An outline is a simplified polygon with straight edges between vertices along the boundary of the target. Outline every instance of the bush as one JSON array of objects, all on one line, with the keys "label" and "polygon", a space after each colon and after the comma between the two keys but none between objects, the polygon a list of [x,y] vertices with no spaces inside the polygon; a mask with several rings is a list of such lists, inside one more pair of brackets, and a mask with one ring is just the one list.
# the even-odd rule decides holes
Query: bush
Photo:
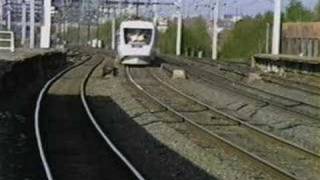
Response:
[{"label": "bush", "polygon": [[[205,20],[199,17],[193,19],[189,19],[184,22],[184,25],[182,33],[182,53],[185,53],[185,51],[189,51],[189,54],[192,48],[195,51],[203,51],[206,56],[210,55],[211,51],[211,39],[208,33]],[[171,23],[166,33],[162,34],[159,35],[158,49],[159,48],[161,53],[170,54],[175,54],[176,48],[176,40],[177,28],[176,23]]]},{"label": "bush", "polygon": [[175,54],[176,46],[176,34],[177,30],[176,25],[172,24],[170,24],[168,29],[166,33],[159,33],[158,38],[158,47],[161,53],[168,54]]},{"label": "bush", "polygon": [[265,52],[266,36],[267,23],[271,24],[272,20],[272,13],[268,13],[263,16],[258,16],[253,18],[248,17],[238,22],[235,27],[231,32],[228,32],[228,34],[223,45],[220,55],[223,58],[248,58],[257,53]]}]

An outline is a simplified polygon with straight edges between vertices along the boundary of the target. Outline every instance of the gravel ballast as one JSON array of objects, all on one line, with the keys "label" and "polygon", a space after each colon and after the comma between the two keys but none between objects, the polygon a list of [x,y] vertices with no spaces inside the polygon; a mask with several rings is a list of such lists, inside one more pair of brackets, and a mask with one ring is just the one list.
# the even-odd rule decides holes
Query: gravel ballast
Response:
[{"label": "gravel ballast", "polygon": [[124,77],[123,69],[119,68],[119,75],[116,77],[108,76],[102,79],[102,67],[99,67],[94,73],[88,84],[87,93],[90,104],[96,118],[107,134],[111,136],[113,141],[146,177],[150,179],[255,179],[259,178],[268,179],[274,179],[257,167],[250,166],[248,162],[241,160],[242,158],[224,151],[221,147],[208,146],[192,134],[188,133],[183,125],[173,116],[169,114],[156,105],[142,97],[133,87],[129,86]]},{"label": "gravel ballast", "polygon": [[308,148],[316,152],[320,152],[320,132],[319,130],[320,126],[319,122],[311,119],[282,110],[269,104],[254,100],[222,88],[217,84],[215,85],[209,84],[195,78],[190,75],[188,80],[176,80],[170,79],[170,75],[165,71],[160,71],[156,68],[153,72],[170,84],[179,89],[180,89],[188,94],[197,98],[206,103],[224,111],[235,115],[249,121],[252,124],[295,143]]}]

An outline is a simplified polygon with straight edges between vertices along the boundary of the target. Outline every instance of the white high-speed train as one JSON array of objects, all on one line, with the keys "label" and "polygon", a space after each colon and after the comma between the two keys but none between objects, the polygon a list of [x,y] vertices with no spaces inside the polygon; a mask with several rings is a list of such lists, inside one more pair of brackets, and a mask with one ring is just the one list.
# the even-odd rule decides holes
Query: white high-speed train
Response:
[{"label": "white high-speed train", "polygon": [[155,51],[154,47],[156,42],[156,27],[152,22],[139,20],[128,20],[130,21],[125,21],[121,23],[119,32],[117,50],[118,56],[118,60],[121,64],[130,65],[146,65],[151,64],[155,57]]}]

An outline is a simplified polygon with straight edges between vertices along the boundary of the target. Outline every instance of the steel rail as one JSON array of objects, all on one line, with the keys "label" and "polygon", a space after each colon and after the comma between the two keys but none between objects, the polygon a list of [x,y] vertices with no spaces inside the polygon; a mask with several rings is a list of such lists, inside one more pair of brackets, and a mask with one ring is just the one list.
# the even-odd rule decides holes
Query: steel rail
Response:
[{"label": "steel rail", "polygon": [[[253,93],[247,92],[243,89],[241,94],[250,98],[256,99],[260,101],[268,103],[274,106],[290,112],[293,113],[307,117],[312,118],[310,119],[320,120],[320,117],[313,115],[311,115],[298,109],[292,109],[288,107],[284,104],[280,102],[280,103],[274,100],[271,99],[273,98],[277,98],[281,99],[285,101],[292,102],[294,107],[294,105],[302,106],[306,106],[315,109],[320,110],[320,107],[310,104],[304,102],[279,95],[274,94],[268,92],[261,89],[246,85],[243,83],[231,80],[215,73],[206,71],[206,73],[209,73],[210,75],[214,75],[220,78],[222,78],[232,83],[241,87],[247,88],[264,94],[270,97],[272,97],[271,98],[260,97],[260,96]],[[212,83],[213,80],[210,80],[202,76],[194,75],[201,79],[207,82]],[[235,90],[232,88],[228,88],[231,92]]]},{"label": "steel rail", "polygon": [[288,88],[293,88],[298,90],[301,91],[308,93],[312,95],[320,95],[320,87],[313,85],[305,83],[283,78],[274,76],[275,75],[269,75],[263,74],[261,75],[264,81],[270,82],[274,84],[275,84]]},{"label": "steel rail", "polygon": [[[268,98],[262,97],[253,93],[245,91],[240,89],[242,92],[240,92],[242,95],[260,101],[268,103],[274,106],[289,112],[304,116],[315,120],[320,120],[320,117],[313,115],[311,115],[305,112],[300,111],[296,109],[292,109],[287,107],[283,103],[270,99],[273,98],[278,98],[283,100],[286,101],[294,103],[294,105],[297,105],[308,106],[314,109],[319,109],[320,111],[320,107],[300,101],[296,100],[286,97],[268,92],[261,89],[246,85],[237,81],[232,80],[216,73],[205,71],[205,73],[216,76],[216,77],[221,78],[235,85],[241,86],[238,89],[242,87],[256,91],[268,96],[272,98]],[[206,75],[202,74],[203,75],[197,75],[198,72],[193,71],[189,69],[187,71],[192,73],[192,76],[197,77],[197,78],[209,83],[211,83],[215,80],[210,80],[204,77]],[[229,90],[234,92],[234,88],[229,87],[225,87]],[[167,70],[171,71],[173,71],[167,68],[169,67],[163,67]]]},{"label": "steel rail", "polygon": [[112,150],[122,161],[130,170],[136,177],[136,178],[140,180],[144,180],[145,179],[141,174],[125,156],[121,152],[115,145],[111,140],[104,132],[100,126],[97,122],[88,104],[88,102],[86,98],[86,86],[89,79],[92,74],[95,70],[102,62],[101,60],[101,62],[94,66],[86,76],[82,82],[81,84],[80,93],[82,104],[86,112],[92,123],[101,136],[107,144]]},{"label": "steel rail", "polygon": [[41,108],[42,108],[42,102],[47,92],[52,85],[65,74],[71,70],[85,63],[90,59],[88,58],[83,61],[79,63],[72,66],[70,66],[60,72],[47,82],[41,90],[37,99],[35,111],[34,116],[34,126],[37,145],[39,152],[42,164],[45,171],[46,176],[48,180],[52,180],[54,179],[52,174],[51,169],[45,154],[43,146],[41,134],[40,129],[40,120],[39,120]]},{"label": "steel rail", "polygon": [[[308,103],[297,100],[283,96],[277,94],[271,93],[262,89],[250,86],[245,84],[241,82],[235,81],[229,78],[227,78],[219,74],[213,72],[207,71],[206,72],[208,73],[216,76],[220,78],[222,78],[230,82],[246,88],[254,90],[260,92],[269,96],[271,96],[288,101],[290,101],[296,104],[299,104],[311,107],[316,109],[320,109],[320,107],[315,105],[309,104]],[[262,100],[266,101],[268,101],[264,99],[266,98],[261,98]],[[273,103],[276,104],[278,103]]]},{"label": "steel rail", "polygon": [[255,126],[240,119],[235,116],[228,114],[197,99],[185,93],[169,84],[150,72],[150,73],[157,81],[176,92],[177,93],[192,101],[193,101],[198,104],[205,107],[210,110],[227,118],[246,127],[263,135],[273,139],[285,145],[287,145],[297,149],[314,157],[319,158],[320,158],[320,154],[314,152],[310,150],[300,146],[285,139],[277,136],[261,129]]},{"label": "steel rail", "polygon": [[216,139],[226,145],[230,147],[247,156],[247,157],[256,161],[271,169],[285,177],[289,179],[298,179],[297,177],[287,172],[281,168],[263,159],[256,155],[237,145],[226,139],[215,133],[214,133],[201,125],[195,122],[179,112],[174,109],[157,98],[151,94],[135,81],[131,75],[129,67],[127,67],[126,72],[127,75],[131,83],[138,89],[146,95],[151,99],[166,109],[182,119],[183,121],[188,123],[194,127],[200,130],[210,136]]},{"label": "steel rail", "polygon": [[[297,90],[302,91],[309,94],[316,95],[320,95],[320,87],[305,83],[288,79],[286,79],[272,75],[268,75],[262,74],[262,79],[265,81],[282,86],[288,88],[293,88]],[[231,65],[226,63],[220,62],[221,63],[213,62],[209,62],[205,60],[194,61],[194,60],[187,58],[189,60],[193,63],[197,63],[207,65],[214,67],[221,65],[224,67],[223,70],[224,71],[230,72],[241,76],[245,78],[246,74],[247,73],[243,72],[244,70],[236,70],[229,67],[227,66]],[[236,64],[236,68],[243,68]],[[311,89],[305,88],[303,88],[306,86],[310,88]],[[247,71],[250,69],[245,70]],[[283,82],[285,83],[280,83]]]},{"label": "steel rail", "polygon": [[[38,97],[34,117],[34,125],[36,137],[37,144],[42,164],[44,168],[47,180],[54,180],[54,176],[52,172],[44,150],[40,128],[40,112],[42,108],[42,102],[47,92],[51,86],[65,74],[70,71],[80,66],[89,61],[89,57],[87,59],[79,63],[72,66],[68,67],[49,80],[42,89]],[[94,116],[93,116],[85,98],[85,87],[88,80],[93,72],[103,61],[98,62],[89,72],[86,76],[82,83],[80,88],[81,94],[80,93],[82,103],[85,110],[88,116],[98,132],[103,138],[107,144],[112,150],[139,180],[144,180],[143,176],[137,171],[134,167],[123,155],[115,146],[108,137],[104,134],[102,130],[96,122]]]},{"label": "steel rail", "polygon": [[[316,108],[320,109],[320,107],[297,100],[283,96],[272,93],[269,92],[262,89],[250,86],[241,82],[235,81],[222,75],[209,71],[205,70],[207,73],[212,74],[216,76],[224,79],[232,83],[239,84],[237,85],[242,86],[246,88],[255,90],[268,95],[283,99],[287,101],[291,101],[297,104],[300,104],[312,107],[312,108]],[[196,61],[196,62],[191,60],[191,63],[197,64],[203,64],[211,66],[216,66],[220,65],[220,64],[208,62],[200,61]],[[310,94],[314,94],[319,95],[320,93],[315,92],[306,90],[305,89],[293,86],[293,88],[306,92]],[[246,75],[242,73],[244,72],[238,71],[230,70],[230,72],[243,76],[245,76]],[[173,59],[176,60],[176,58],[168,56],[165,56],[165,58]],[[278,84],[279,84],[285,87],[287,86],[279,83],[275,83]],[[310,86],[314,87],[312,85],[308,85],[306,86]],[[191,65],[187,64],[185,64],[189,66]],[[182,64],[178,64],[176,65],[180,65]],[[225,66],[225,64],[221,64],[223,65]],[[276,79],[280,79],[280,80],[282,79],[278,78]],[[319,89],[320,91],[320,88],[316,88]],[[269,80],[267,79],[266,79],[267,81]],[[298,82],[297,84],[299,84]]]}]

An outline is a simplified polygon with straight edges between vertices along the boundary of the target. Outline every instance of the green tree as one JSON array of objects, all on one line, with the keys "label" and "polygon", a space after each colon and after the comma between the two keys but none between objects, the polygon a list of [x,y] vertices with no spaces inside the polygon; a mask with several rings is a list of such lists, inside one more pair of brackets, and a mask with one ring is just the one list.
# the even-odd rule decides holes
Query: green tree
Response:
[{"label": "green tree", "polygon": [[234,29],[227,33],[226,37],[224,40],[221,52],[222,59],[244,58],[248,58],[257,53],[265,53],[266,33],[267,23],[272,24],[273,13],[269,12],[263,15],[259,15],[253,18],[251,17],[247,17],[240,21],[236,24]]},{"label": "green tree", "polygon": [[177,29],[175,24],[170,24],[168,29],[167,32],[166,32],[162,34],[160,33],[158,38],[159,40],[158,44],[158,48],[159,48],[161,53],[168,54],[175,54],[176,40],[176,35]]},{"label": "green tree", "polygon": [[318,2],[315,7],[314,12],[314,20],[316,21],[320,21],[320,0],[318,0]]},{"label": "green tree", "polygon": [[[187,49],[189,52],[193,49],[195,51],[203,51],[205,56],[209,56],[211,49],[211,39],[207,30],[207,27],[206,22],[203,18],[199,17],[196,18],[190,19],[189,19],[184,22],[184,24],[182,36],[182,50],[183,54]],[[177,30],[176,27],[176,23],[172,23],[169,27],[168,31],[164,34],[160,34],[158,46],[160,50],[161,53],[172,54],[174,54],[176,49],[176,34]]]},{"label": "green tree", "polygon": [[186,25],[183,31],[182,47],[184,51],[188,50],[190,54],[190,50],[197,51],[203,51],[206,56],[210,55],[211,49],[211,39],[209,34],[207,30],[207,25],[206,21],[202,18],[201,17],[197,17],[192,20],[190,25]]},{"label": "green tree", "polygon": [[302,22],[311,21],[313,20],[313,16],[311,11],[310,11],[304,7],[301,1],[297,0],[291,0],[287,8],[286,7],[285,17],[285,21],[290,22]]}]

